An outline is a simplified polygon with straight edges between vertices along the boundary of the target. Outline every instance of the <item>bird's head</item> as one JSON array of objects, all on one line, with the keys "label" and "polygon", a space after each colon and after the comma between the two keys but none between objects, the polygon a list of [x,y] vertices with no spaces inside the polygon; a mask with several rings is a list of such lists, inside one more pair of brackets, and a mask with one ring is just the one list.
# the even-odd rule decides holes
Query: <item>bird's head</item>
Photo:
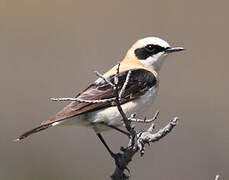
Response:
[{"label": "bird's head", "polygon": [[131,47],[127,54],[127,56],[129,59],[133,58],[139,60],[145,67],[149,67],[153,68],[157,71],[159,72],[166,56],[171,53],[181,51],[185,50],[184,49],[183,47],[172,47],[165,41],[157,37],[148,37],[139,40]]}]

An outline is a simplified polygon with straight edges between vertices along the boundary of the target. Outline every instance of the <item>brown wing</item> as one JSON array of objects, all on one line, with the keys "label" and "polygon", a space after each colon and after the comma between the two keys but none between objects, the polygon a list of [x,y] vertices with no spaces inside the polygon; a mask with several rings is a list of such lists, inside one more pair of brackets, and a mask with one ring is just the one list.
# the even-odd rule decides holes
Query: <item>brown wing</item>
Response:
[{"label": "brown wing", "polygon": [[[110,105],[110,103],[109,102],[105,103],[85,103],[74,101],[68,105],[59,112],[51,119],[42,123],[43,124],[51,123],[78,115],[97,109],[101,109],[103,107]],[[111,87],[107,85],[107,87],[106,88],[102,88],[102,86],[95,84],[93,84],[83,91],[78,95],[75,97],[84,100],[98,100],[105,99],[113,97],[113,91]]]},{"label": "brown wing", "polygon": [[[42,125],[32,130],[25,133],[17,139],[20,140],[34,133],[42,130],[51,127],[53,123],[61,121],[71,117],[86,113],[87,112],[93,111],[107,107],[113,106],[112,102],[94,103],[86,103],[78,102],[74,101],[68,105],[59,112],[51,119],[42,123]],[[125,92],[121,101],[122,104],[137,98],[146,92],[150,88],[155,85],[157,81],[155,76],[151,72],[144,69],[132,69],[130,77],[128,83],[125,89]],[[111,98],[115,97],[114,91],[111,85],[106,82],[102,80],[99,82],[97,81],[89,86],[89,87],[76,96],[78,98],[84,100],[99,100]],[[119,74],[118,79],[119,79],[118,84],[118,88],[121,89],[127,77],[128,71],[124,71]],[[114,74],[108,78],[114,84]]]},{"label": "brown wing", "polygon": [[[151,87],[156,84],[156,79],[154,75],[150,72],[146,70],[142,69],[135,69],[133,70],[132,70],[130,78],[127,86],[125,91],[124,98],[123,98],[121,103],[125,103],[131,99],[136,98],[145,93],[145,91],[149,89]],[[49,120],[41,124],[46,124],[51,123],[68,118],[88,112],[100,109],[105,107],[112,106],[112,102],[96,103],[88,103],[76,102],[72,102],[63,109],[58,113],[57,112],[56,116]],[[114,96],[114,92],[112,86],[107,83],[103,81],[99,82],[101,83],[94,83],[87,88],[78,95],[76,97],[83,100],[100,100],[104,99],[113,98]],[[118,86],[120,90],[121,89],[126,79],[126,77],[128,73],[128,71],[126,71],[119,74],[119,82]],[[114,75],[109,78],[109,79],[113,84],[114,82]]]}]

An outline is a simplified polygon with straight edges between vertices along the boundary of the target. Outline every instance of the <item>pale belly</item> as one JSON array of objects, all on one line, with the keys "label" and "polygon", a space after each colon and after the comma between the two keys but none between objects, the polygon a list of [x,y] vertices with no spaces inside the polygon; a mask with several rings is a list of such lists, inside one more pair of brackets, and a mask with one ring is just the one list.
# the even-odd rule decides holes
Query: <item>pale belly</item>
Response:
[{"label": "pale belly", "polygon": [[[93,127],[96,132],[100,132],[109,129],[111,129],[101,124],[106,124],[115,126],[119,126],[122,125],[122,121],[121,123],[122,118],[116,106],[112,106],[112,107],[107,108],[81,115],[71,118],[67,119],[59,124],[60,125],[74,125],[85,126],[89,126]],[[123,110],[127,116],[128,118],[132,113],[136,113],[144,111],[153,104],[153,102],[157,94],[158,88],[152,87],[151,89],[140,98],[124,104],[121,106]]]}]

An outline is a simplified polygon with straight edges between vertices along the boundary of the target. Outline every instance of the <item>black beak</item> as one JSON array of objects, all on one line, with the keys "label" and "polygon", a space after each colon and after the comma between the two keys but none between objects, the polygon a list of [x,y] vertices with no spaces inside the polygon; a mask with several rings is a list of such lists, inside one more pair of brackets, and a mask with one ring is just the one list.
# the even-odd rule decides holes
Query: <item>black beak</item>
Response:
[{"label": "black beak", "polygon": [[170,47],[166,49],[165,52],[168,53],[176,52],[186,50],[182,47]]}]

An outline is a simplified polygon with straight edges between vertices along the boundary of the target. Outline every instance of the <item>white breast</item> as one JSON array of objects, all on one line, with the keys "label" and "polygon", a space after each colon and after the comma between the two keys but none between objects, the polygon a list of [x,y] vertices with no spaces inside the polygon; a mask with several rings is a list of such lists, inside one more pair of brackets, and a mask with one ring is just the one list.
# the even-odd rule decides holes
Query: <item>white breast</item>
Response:
[{"label": "white breast", "polygon": [[[152,104],[157,94],[158,88],[153,87],[141,97],[135,100],[129,102],[122,105],[122,108],[125,113],[127,116],[128,117],[133,113],[137,113],[145,110]],[[107,124],[115,126],[119,126],[122,125],[121,118],[122,120],[122,118],[116,106],[115,106],[94,112],[91,112],[88,116],[87,120],[93,123],[99,123],[103,122]],[[95,130],[98,132],[102,131],[108,129],[100,126],[95,126]]]}]

